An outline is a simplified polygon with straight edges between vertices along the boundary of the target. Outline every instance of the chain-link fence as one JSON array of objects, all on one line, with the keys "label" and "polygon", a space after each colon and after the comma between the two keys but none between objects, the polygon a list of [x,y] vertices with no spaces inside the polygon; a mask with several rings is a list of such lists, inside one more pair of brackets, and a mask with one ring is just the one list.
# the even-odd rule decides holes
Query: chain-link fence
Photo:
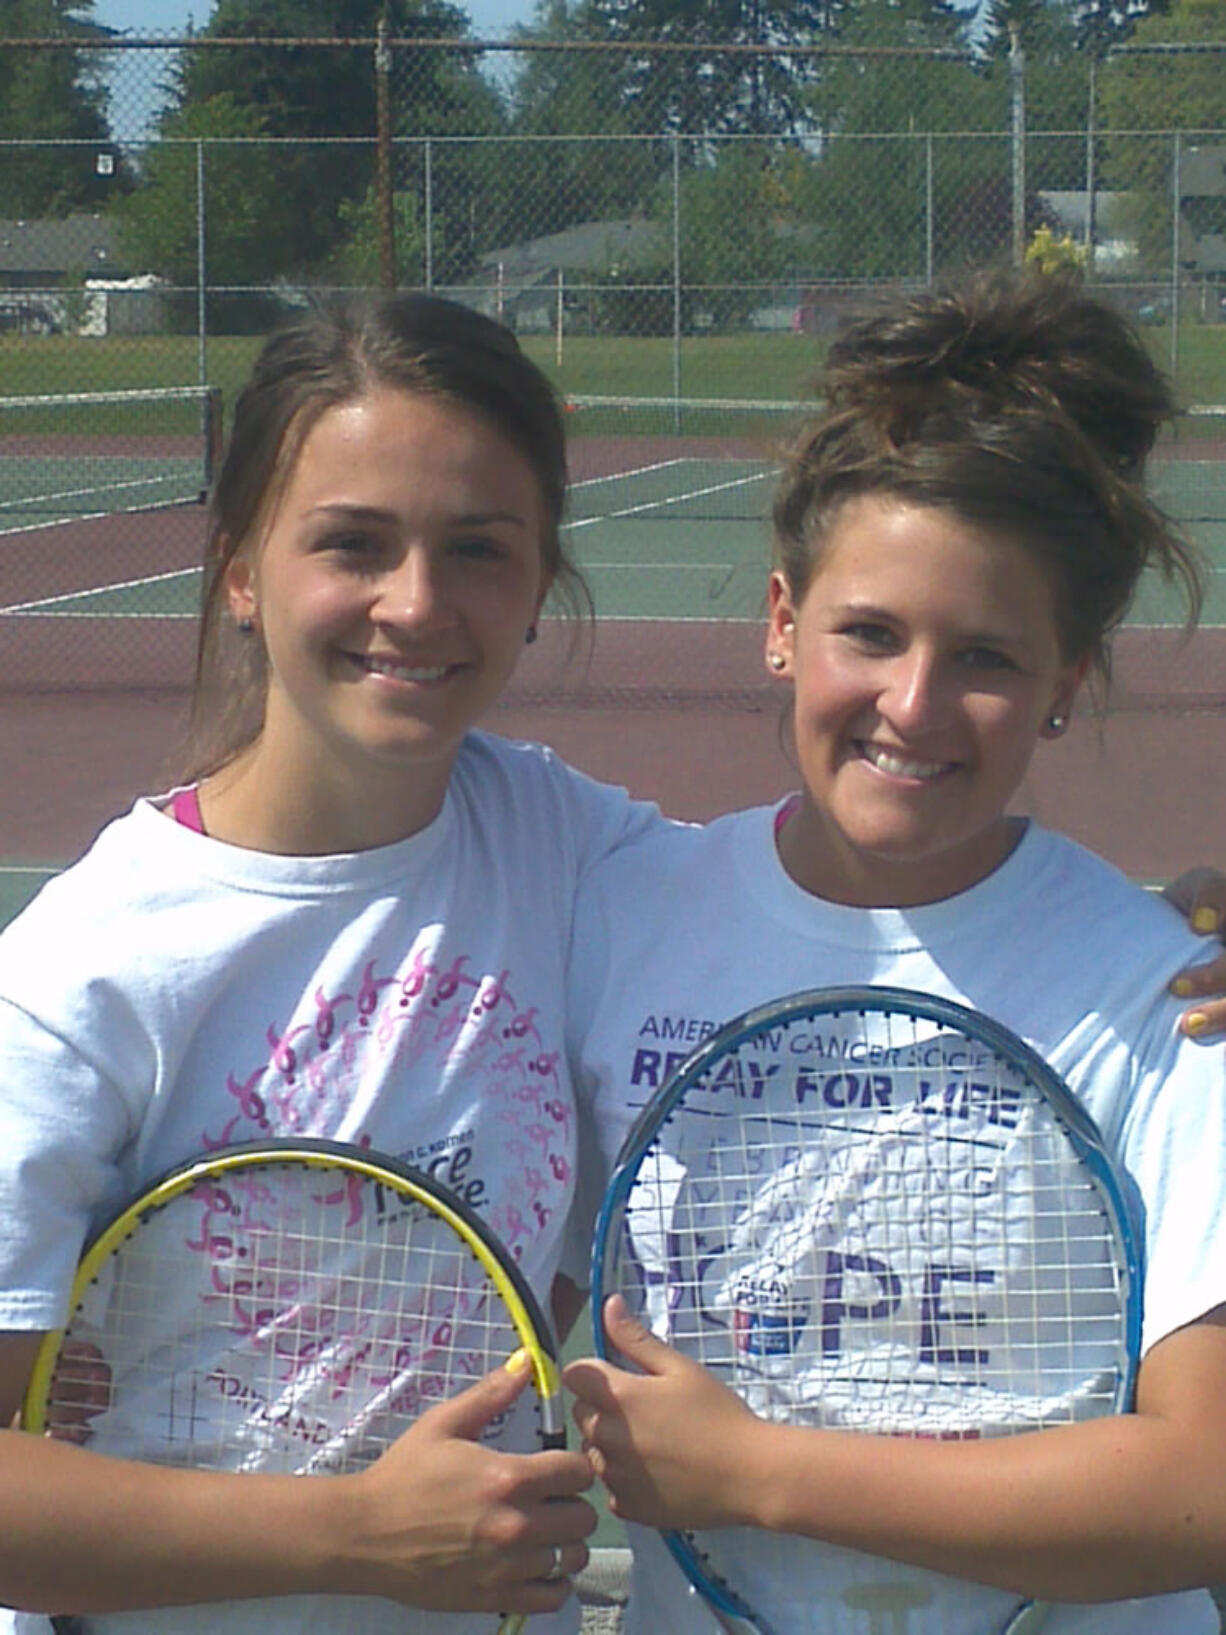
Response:
[{"label": "chain-link fence", "polygon": [[[189,673],[202,514],[221,404],[230,405],[269,324],[325,289],[399,285],[445,292],[502,318],[558,383],[572,410],[573,537],[602,615],[635,635],[624,651],[604,632],[596,665],[565,681],[537,647],[520,683],[533,696],[652,704],[679,697],[762,700],[752,623],[760,614],[772,448],[811,389],[826,339],[867,293],[919,286],[969,262],[1037,256],[1082,262],[1089,280],[1140,322],[1194,414],[1156,473],[1164,495],[1210,551],[1225,552],[1226,393],[1226,42],[1128,45],[1102,54],[1009,42],[975,51],[887,42],[866,23],[839,45],[733,47],[368,40],[68,39],[0,42],[0,530],[6,535],[0,687],[183,685]],[[1226,687],[1202,662],[1192,686],[1152,644],[1136,665],[1116,664],[1123,707],[1218,708]],[[640,644],[643,620],[672,620],[668,643]],[[1168,624],[1174,612],[1147,591],[1145,621]],[[65,663],[62,620],[72,618],[75,660]],[[1215,579],[1209,618],[1225,623]]]},{"label": "chain-link fence", "polygon": [[[543,353],[570,385],[566,343],[603,337],[666,342],[615,372],[626,391],[712,396],[727,382],[690,342],[827,331],[866,286],[922,282],[968,261],[1023,256],[1041,229],[1069,245],[1132,312],[1167,331],[1172,368],[1187,371],[1178,325],[1226,321],[1226,46],[1132,49],[1060,63],[897,48],[826,47],[790,53],[787,99],[762,89],[780,54],[753,50],[494,49],[387,38],[383,41],[2,42],[10,80],[67,100],[58,136],[44,117],[0,108],[0,328],[25,334],[105,340],[87,374],[93,387],[224,383],[235,351],[209,343],[262,332],[276,314],[321,286],[409,285],[456,293],[548,343]],[[775,354],[726,348],[737,396],[782,396]],[[44,348],[15,388],[83,389],[81,352]],[[686,81],[716,63],[724,84],[692,110],[706,125],[684,127]],[[640,126],[652,106],[674,112],[658,131]],[[576,391],[590,387],[576,352]]]}]

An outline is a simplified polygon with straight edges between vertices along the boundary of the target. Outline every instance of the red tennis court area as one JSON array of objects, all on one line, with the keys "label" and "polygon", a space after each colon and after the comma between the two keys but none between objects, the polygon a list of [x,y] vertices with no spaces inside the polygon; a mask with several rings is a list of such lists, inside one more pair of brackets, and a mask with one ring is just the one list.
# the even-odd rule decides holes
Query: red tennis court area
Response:
[{"label": "red tennis court area", "polygon": [[[526,652],[516,684],[488,725],[501,733],[543,740],[588,772],[655,799],[671,814],[694,819],[774,797],[795,785],[784,729],[787,694],[762,668],[760,628],[750,620],[601,620],[590,637],[548,620],[540,644]],[[0,616],[0,856],[8,863],[62,864],[137,793],[162,785],[183,724],[190,686],[193,633],[190,617],[91,617],[55,607]],[[1220,730],[1226,701],[1226,629],[1205,628],[1187,645],[1170,629],[1129,629],[1119,637],[1111,711],[1100,721],[1084,710],[1062,742],[1040,748],[1018,807],[1082,840],[1140,879],[1163,878],[1194,862],[1225,862],[1226,763]],[[170,519],[165,512],[73,523],[38,533],[38,554],[0,551],[0,601],[7,609],[80,591],[84,559],[93,585],[116,585],[149,573],[152,560],[162,575],[198,562],[203,516],[190,508]]]}]

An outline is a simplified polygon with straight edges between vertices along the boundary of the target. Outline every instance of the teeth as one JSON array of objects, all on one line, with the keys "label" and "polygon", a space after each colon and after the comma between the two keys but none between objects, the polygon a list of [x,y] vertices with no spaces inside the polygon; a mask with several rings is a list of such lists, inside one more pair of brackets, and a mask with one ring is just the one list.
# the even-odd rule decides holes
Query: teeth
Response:
[{"label": "teeth", "polygon": [[933,779],[950,769],[951,764],[928,761],[921,762],[907,759],[868,743],[863,746],[865,756],[872,765],[888,775],[925,780]]},{"label": "teeth", "polygon": [[414,682],[430,682],[442,679],[447,672],[447,666],[413,667],[401,662],[386,658],[367,656],[363,661],[366,669],[372,673]]}]

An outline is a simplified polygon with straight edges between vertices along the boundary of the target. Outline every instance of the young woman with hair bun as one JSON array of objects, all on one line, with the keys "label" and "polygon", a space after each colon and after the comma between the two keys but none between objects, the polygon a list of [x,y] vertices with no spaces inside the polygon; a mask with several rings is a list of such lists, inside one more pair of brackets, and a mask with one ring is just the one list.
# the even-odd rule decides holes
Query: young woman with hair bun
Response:
[{"label": "young woman with hair bun", "polygon": [[[945,1635],[1004,1629],[1022,1600],[1048,1601],[1048,1635],[1210,1635],[1220,1624],[1206,1586],[1226,1578],[1226,1059],[1183,1035],[1168,984],[1204,947],[1174,913],[1097,857],[1009,809],[1033,756],[1065,732],[1078,693],[1108,679],[1111,640],[1147,567],[1178,582],[1194,618],[1201,594],[1197,561],[1144,490],[1144,462],[1173,404],[1139,337],[1112,308],[1064,279],[996,271],[911,297],[856,324],[830,349],[818,413],[790,451],[778,493],[765,648],[770,673],[790,681],[798,792],[775,806],[731,814],[704,829],[651,835],[598,866],[585,884],[575,947],[571,1028],[580,1084],[607,1165],[647,1093],[644,1047],[661,1037],[700,1039],[717,1022],[799,989],[882,983],[930,993],[985,1012],[1019,1034],[1069,1082],[1144,1202],[1144,1348],[1134,1414],[993,1440],[917,1440],[765,1423],[718,1381],[633,1321],[615,1296],[602,1316],[613,1345],[634,1371],[587,1359],[567,1369],[578,1426],[617,1513],[631,1522],[672,1529],[750,1526],[809,1537],[824,1548],[830,1630]],[[707,1635],[718,1628],[658,1539],[637,1527],[629,1632]],[[839,1594],[858,1575],[882,1590],[875,1604]]]}]

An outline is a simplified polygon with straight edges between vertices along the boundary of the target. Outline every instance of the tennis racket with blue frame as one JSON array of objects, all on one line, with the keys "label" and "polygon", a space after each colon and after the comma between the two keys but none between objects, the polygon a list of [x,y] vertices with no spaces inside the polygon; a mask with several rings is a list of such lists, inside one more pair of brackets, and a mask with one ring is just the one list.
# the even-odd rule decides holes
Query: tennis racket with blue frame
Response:
[{"label": "tennis racket with blue frame", "polygon": [[[593,1311],[614,1291],[654,1334],[711,1370],[765,1420],[886,1435],[958,1439],[1019,1434],[1129,1410],[1140,1347],[1142,1274],[1129,1183],[1117,1173],[1094,1123],[1047,1063],[1002,1025],[958,1004],[900,989],[864,986],[799,993],[750,1011],[705,1040],[650,1099],[625,1140],[601,1210],[593,1256]],[[675,1560],[731,1635],[980,1635],[1040,1630],[1046,1608],[1007,1593],[794,1536],[733,1528],[664,1535]],[[618,1361],[597,1321],[597,1351]]]},{"label": "tennis racket with blue frame", "polygon": [[[427,1408],[464,1390],[522,1347],[529,1355],[533,1386],[487,1434],[493,1445],[515,1452],[566,1445],[556,1346],[543,1313],[517,1264],[475,1212],[432,1177],[369,1149],[318,1139],[284,1139],[220,1149],[177,1168],[150,1185],[95,1237],[79,1262],[65,1328],[45,1336],[23,1405],[22,1427],[116,1456],[194,1468],[318,1475],[360,1470],[376,1460]],[[497,1624],[501,1635],[515,1635],[525,1620],[513,1615]],[[89,1627],[79,1619],[55,1619],[60,1635]]]}]

